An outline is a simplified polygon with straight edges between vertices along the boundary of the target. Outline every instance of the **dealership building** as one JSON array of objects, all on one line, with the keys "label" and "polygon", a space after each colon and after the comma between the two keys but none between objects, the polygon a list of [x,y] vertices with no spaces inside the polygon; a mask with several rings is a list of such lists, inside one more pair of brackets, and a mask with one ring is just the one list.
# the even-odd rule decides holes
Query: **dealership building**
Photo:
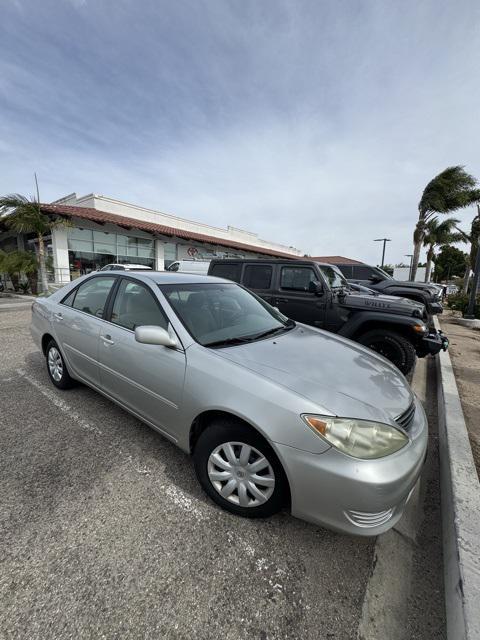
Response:
[{"label": "dealership building", "polygon": [[[161,271],[175,260],[209,260],[215,258],[246,257],[257,258],[273,257],[294,259],[304,255],[299,249],[260,239],[255,233],[232,227],[220,228],[131,204],[100,195],[92,194],[80,197],[74,193],[48,204],[41,204],[42,212],[54,218],[61,218],[69,221],[71,225],[54,228],[51,235],[45,238],[51,264],[50,279],[59,285],[113,262],[142,264]],[[0,230],[0,249],[36,249],[36,239],[33,234],[17,235],[3,226]]]}]

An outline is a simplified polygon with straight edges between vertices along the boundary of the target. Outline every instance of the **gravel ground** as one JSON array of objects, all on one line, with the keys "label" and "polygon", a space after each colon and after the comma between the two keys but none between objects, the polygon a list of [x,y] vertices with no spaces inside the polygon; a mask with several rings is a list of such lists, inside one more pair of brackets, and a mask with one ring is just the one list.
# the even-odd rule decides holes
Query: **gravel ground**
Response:
[{"label": "gravel ground", "polygon": [[449,338],[450,342],[449,350],[466,421],[473,454],[478,474],[480,479],[480,355],[480,330],[469,328],[455,323],[455,314],[447,310],[440,318],[442,329]]}]

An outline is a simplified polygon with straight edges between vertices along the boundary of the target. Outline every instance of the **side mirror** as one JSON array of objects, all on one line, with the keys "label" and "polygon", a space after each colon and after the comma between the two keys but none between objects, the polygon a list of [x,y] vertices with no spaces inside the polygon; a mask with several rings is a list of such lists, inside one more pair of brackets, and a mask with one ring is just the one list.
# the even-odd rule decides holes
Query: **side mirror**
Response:
[{"label": "side mirror", "polygon": [[168,331],[161,327],[157,326],[144,325],[135,328],[135,337],[136,341],[145,344],[158,345],[173,348],[177,347],[178,343],[176,338],[172,335],[170,335]]},{"label": "side mirror", "polygon": [[370,281],[374,284],[378,283],[383,281],[383,278],[380,276],[376,274],[373,275],[369,277],[369,281]]},{"label": "side mirror", "polygon": [[318,281],[310,281],[309,283],[308,290],[309,292],[319,296],[323,294],[323,288],[322,284]]}]

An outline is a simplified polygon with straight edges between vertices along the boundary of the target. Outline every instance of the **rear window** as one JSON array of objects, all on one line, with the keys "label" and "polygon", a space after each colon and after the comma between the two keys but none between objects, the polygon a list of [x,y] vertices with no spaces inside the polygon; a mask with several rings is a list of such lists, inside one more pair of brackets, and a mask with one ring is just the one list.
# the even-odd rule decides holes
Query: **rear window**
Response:
[{"label": "rear window", "polygon": [[237,263],[233,263],[223,264],[219,263],[213,265],[210,271],[210,275],[231,280],[236,282],[240,282],[240,276],[241,264]]},{"label": "rear window", "polygon": [[248,265],[245,267],[244,274],[243,283],[247,288],[256,289],[270,289],[272,276],[272,267],[269,265]]}]

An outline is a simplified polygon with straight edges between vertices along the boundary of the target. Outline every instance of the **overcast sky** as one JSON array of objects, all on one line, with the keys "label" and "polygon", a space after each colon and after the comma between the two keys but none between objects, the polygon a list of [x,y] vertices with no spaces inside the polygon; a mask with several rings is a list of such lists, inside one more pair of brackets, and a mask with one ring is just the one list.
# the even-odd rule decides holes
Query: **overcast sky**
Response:
[{"label": "overcast sky", "polygon": [[[480,179],[479,125],[480,121],[480,2],[469,0],[2,0],[0,27],[0,193],[33,193],[33,171],[39,174],[42,200],[50,201],[73,191],[80,195],[95,192],[219,226],[233,225],[259,233],[264,238],[295,246],[312,255],[340,254],[376,263],[380,260],[380,244],[371,240],[385,235],[391,238],[386,262],[398,262],[411,251],[411,236],[421,192],[427,181],[448,165],[461,164]],[[460,214],[466,229],[474,213],[472,208]]]}]

